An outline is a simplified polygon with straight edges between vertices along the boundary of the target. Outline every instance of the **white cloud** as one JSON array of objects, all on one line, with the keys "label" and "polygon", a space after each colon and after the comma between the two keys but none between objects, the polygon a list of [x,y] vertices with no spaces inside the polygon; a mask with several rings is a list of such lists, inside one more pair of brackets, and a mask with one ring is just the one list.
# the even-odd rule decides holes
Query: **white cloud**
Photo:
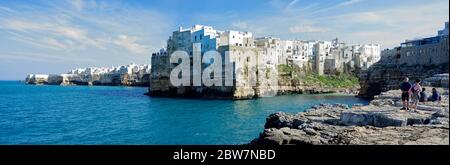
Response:
[{"label": "white cloud", "polygon": [[45,44],[61,49],[66,49],[67,47],[68,46],[63,43],[55,39],[51,38],[44,38],[43,41]]},{"label": "white cloud", "polygon": [[11,13],[16,13],[16,11],[15,11],[10,8],[2,6],[0,6],[0,11],[3,11]]},{"label": "white cloud", "polygon": [[37,24],[25,21],[15,20],[8,20],[1,24],[2,25],[0,28],[5,29],[7,29],[21,31],[34,30],[32,31],[44,30],[48,29],[50,25],[49,25],[45,23]]},{"label": "white cloud", "polygon": [[124,35],[120,35],[112,42],[115,44],[124,48],[133,53],[140,54],[148,54],[151,53],[147,51],[147,47],[138,43],[137,44],[138,39],[137,37]]},{"label": "white cloud", "polygon": [[[435,35],[443,26],[444,22],[449,20],[448,14],[449,10],[448,6],[448,2],[443,1],[431,3],[391,8],[385,8],[377,10],[361,12],[357,12],[321,18],[317,21],[326,22],[333,26],[337,31],[341,31],[345,32],[345,37],[351,40],[355,40],[380,43],[385,48],[393,47],[398,45],[405,40],[420,37],[427,37]],[[414,7],[414,11],[410,10]]]},{"label": "white cloud", "polygon": [[[425,3],[421,2],[396,4],[385,6],[366,7],[360,10],[337,10],[331,14],[325,13],[318,15],[311,14],[307,11],[316,11],[317,5],[311,3],[311,7],[297,5],[289,11],[283,11],[283,7],[276,6],[277,10],[281,8],[282,12],[260,18],[254,18],[239,21],[245,23],[250,31],[259,28],[256,36],[273,36],[283,38],[281,39],[328,40],[337,37],[341,40],[350,44],[376,43],[381,44],[383,48],[387,48],[397,46],[405,40],[420,37],[424,37],[436,35],[437,31],[443,28],[444,21],[448,21],[449,17],[448,12],[449,12],[448,1],[429,1]],[[349,8],[360,3],[366,3],[366,1],[356,0],[348,0],[335,6],[345,6]],[[367,1],[368,5],[375,2],[371,2]],[[240,24],[238,23],[231,24],[235,26]],[[280,1],[272,1],[274,2],[281,3]],[[320,7],[325,4],[319,4]],[[330,10],[334,8],[326,8]],[[270,19],[270,23],[266,22]]]},{"label": "white cloud", "polygon": [[353,5],[364,1],[365,0],[349,0],[345,1],[341,3],[336,4],[332,6],[320,9],[313,12],[310,14],[314,14],[321,13],[336,9],[342,8],[344,7]]},{"label": "white cloud", "polygon": [[301,25],[290,27],[289,30],[291,33],[310,33],[323,32],[328,31],[328,29],[320,27],[318,27],[311,25],[303,24],[305,25]]},{"label": "white cloud", "polygon": [[36,39],[27,35],[23,35],[15,32],[7,32],[12,36],[7,37],[9,40],[16,41],[29,45],[35,47],[45,49],[56,50],[61,49],[58,47],[53,46],[55,45],[51,45],[47,43],[46,43],[39,39]]},{"label": "white cloud", "polygon": [[[104,43],[99,42],[99,40],[95,38],[88,35],[85,30],[76,27],[72,27],[68,25],[64,25],[49,23],[40,23],[30,22],[29,20],[25,21],[19,20],[8,20],[1,25],[0,29],[5,29],[23,33],[37,35],[35,34],[40,34],[43,36],[52,35],[55,37],[68,39],[78,43],[80,45],[88,45],[93,46],[99,48],[103,48]],[[55,46],[54,42],[43,42],[45,43],[49,43]]]},{"label": "white cloud", "polygon": [[234,22],[232,23],[232,27],[234,27],[240,30],[245,29],[247,29],[249,27],[247,23],[242,21],[237,21],[239,22]]},{"label": "white cloud", "polygon": [[299,0],[292,0],[285,8],[285,10],[289,10],[299,2]]},{"label": "white cloud", "polygon": [[335,6],[339,7],[346,6],[358,3],[364,1],[362,0],[350,0],[346,1]]},{"label": "white cloud", "polygon": [[83,9],[85,6],[85,4],[83,0],[68,0],[68,2],[72,5],[73,5],[74,8],[78,11],[84,10]]}]

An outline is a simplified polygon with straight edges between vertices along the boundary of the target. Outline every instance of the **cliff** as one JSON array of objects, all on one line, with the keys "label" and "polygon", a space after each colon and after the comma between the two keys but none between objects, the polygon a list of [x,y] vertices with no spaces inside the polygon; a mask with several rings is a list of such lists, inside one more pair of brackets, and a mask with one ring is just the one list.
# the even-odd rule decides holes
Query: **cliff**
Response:
[{"label": "cliff", "polygon": [[[209,87],[203,86],[172,86],[170,79],[170,75],[175,66],[169,62],[170,56],[167,54],[154,54],[152,57],[152,68],[148,95],[155,97],[180,97],[195,98],[218,99],[232,99],[236,100],[257,98],[260,97],[280,95],[297,93],[298,94],[309,93],[313,94],[326,93],[336,93],[357,94],[357,89],[359,89],[359,85],[356,77],[348,75],[334,76],[319,76],[315,74],[300,76],[296,74],[284,73],[274,68],[270,69],[272,76],[277,76],[276,85],[272,85],[269,79],[257,78],[257,83],[253,85],[248,81],[255,77],[248,73],[254,72],[256,77],[268,73],[261,72],[261,66],[256,66],[250,67],[246,64],[239,65],[235,65],[234,73],[233,86],[213,86]],[[191,78],[195,72],[192,71]]]},{"label": "cliff", "polygon": [[137,86],[148,87],[150,82],[150,67],[147,65],[136,65],[133,64],[129,65],[123,66],[104,68],[99,68],[95,67],[75,69],[68,72],[64,74],[52,74],[48,75],[42,74],[31,74],[26,77],[25,81],[27,84],[42,85],[40,84],[51,85],[92,85],[115,86]]},{"label": "cliff", "polygon": [[382,92],[399,88],[399,85],[406,76],[412,81],[419,79],[423,80],[427,79],[425,83],[431,86],[448,88],[449,76],[448,77],[449,69],[449,50],[448,35],[446,36],[441,36],[435,37],[435,42],[430,43],[427,39],[420,40],[420,43],[415,43],[410,46],[407,44],[391,49],[384,50],[380,61],[359,75],[361,88],[359,92],[359,96],[368,98],[372,98]]},{"label": "cliff", "polygon": [[305,94],[303,93],[311,94],[334,93],[352,94],[356,95],[358,92],[359,86],[357,77],[350,75],[345,74],[339,75],[319,75],[312,73],[304,73],[300,74],[278,74],[278,95],[297,93],[295,94]]},{"label": "cliff", "polygon": [[385,92],[378,96],[367,106],[354,105],[351,109],[348,105],[338,104],[333,105],[325,104],[315,106],[305,112],[294,114],[286,114],[281,112],[270,115],[266,120],[265,128],[259,137],[251,142],[252,145],[260,145],[264,146],[271,145],[360,145],[416,145],[449,144],[449,101],[448,90],[440,88],[438,89],[442,94],[442,102],[430,102],[420,103],[417,111],[413,112],[400,111],[400,92],[397,90]]},{"label": "cliff", "polygon": [[390,90],[399,89],[399,86],[405,77],[408,77],[412,82],[416,79],[420,79],[424,81],[424,84],[431,86],[448,88],[449,77],[448,74],[449,70],[449,66],[448,62],[446,63],[430,66],[432,65],[416,65],[412,66],[404,64],[400,65],[389,63],[380,62],[370,67],[367,71],[363,72],[359,75],[360,79],[360,85],[361,87],[359,91],[358,96],[366,98],[372,98],[382,92]]},{"label": "cliff", "polygon": [[[228,86],[223,85],[223,82],[217,86],[207,86],[203,85],[196,86],[192,85],[194,75],[203,74],[200,72],[205,70],[205,65],[201,65],[201,71],[198,73],[192,69],[192,61],[190,65],[190,84],[185,86],[181,85],[177,86],[172,85],[170,78],[171,71],[177,66],[174,64],[170,63],[170,56],[166,53],[161,54],[152,54],[152,68],[150,80],[150,85],[148,95],[155,97],[176,97],[193,98],[216,99],[231,99],[235,100],[250,99],[258,97],[262,97],[267,95],[276,94],[276,86],[270,86],[270,81],[266,79],[260,79],[260,76],[269,74],[263,72],[259,72],[256,70],[262,70],[262,66],[252,66],[248,64],[236,65],[232,71],[228,71],[224,70],[220,76],[225,81],[225,74],[234,74],[232,85]],[[251,51],[255,51],[254,49],[230,46],[224,46],[219,48],[219,51],[232,50],[231,52],[245,52],[245,50]],[[276,74],[276,70],[271,67],[265,67],[266,71],[271,70],[270,74]],[[237,53],[233,54],[229,54],[230,58],[237,58]],[[225,63],[230,61],[226,61],[221,65],[225,65]],[[262,57],[256,56],[257,59]],[[245,61],[243,57],[241,61]],[[251,73],[255,73],[253,77]],[[255,84],[250,83],[255,81]]]}]

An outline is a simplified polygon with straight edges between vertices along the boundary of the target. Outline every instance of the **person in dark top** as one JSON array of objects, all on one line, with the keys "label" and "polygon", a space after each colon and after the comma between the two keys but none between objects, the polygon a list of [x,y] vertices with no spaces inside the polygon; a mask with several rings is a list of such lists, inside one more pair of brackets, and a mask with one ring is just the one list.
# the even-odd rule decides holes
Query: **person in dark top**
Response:
[{"label": "person in dark top", "polygon": [[411,90],[410,90],[412,86],[410,82],[409,84],[409,78],[407,77],[406,76],[404,80],[401,84],[400,87],[402,94],[401,93],[401,98],[403,105],[404,106],[400,109],[403,110],[409,110],[409,106],[410,94]]},{"label": "person in dark top", "polygon": [[422,92],[420,92],[420,97],[419,102],[426,102],[428,98],[428,97],[425,91],[425,88],[422,88]]},{"label": "person in dark top", "polygon": [[437,92],[436,88],[432,88],[432,96],[428,98],[428,101],[434,101],[432,102],[436,101],[440,101],[440,95],[438,91]]}]

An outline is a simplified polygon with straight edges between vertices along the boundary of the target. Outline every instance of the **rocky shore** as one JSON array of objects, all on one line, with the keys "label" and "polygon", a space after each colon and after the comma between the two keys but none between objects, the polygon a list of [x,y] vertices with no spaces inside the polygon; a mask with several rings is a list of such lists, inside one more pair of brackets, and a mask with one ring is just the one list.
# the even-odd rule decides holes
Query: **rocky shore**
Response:
[{"label": "rocky shore", "polygon": [[357,105],[350,107],[348,105],[338,104],[333,105],[323,104],[313,107],[305,112],[301,112],[297,114],[288,114],[281,112],[270,115],[266,120],[265,128],[258,138],[252,141],[250,145],[356,145],[432,145],[436,144],[441,145],[449,145],[449,100],[448,89],[438,88],[442,95],[442,101],[438,102],[430,102],[420,103],[417,111],[412,112],[401,111],[400,91],[394,90],[384,92],[377,96],[367,106]]}]

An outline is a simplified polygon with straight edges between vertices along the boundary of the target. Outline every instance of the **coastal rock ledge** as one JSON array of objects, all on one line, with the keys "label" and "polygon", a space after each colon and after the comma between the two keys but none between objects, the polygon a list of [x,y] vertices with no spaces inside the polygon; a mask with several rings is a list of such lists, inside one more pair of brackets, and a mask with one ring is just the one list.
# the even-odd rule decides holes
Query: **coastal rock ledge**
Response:
[{"label": "coastal rock ledge", "polygon": [[400,94],[398,90],[385,92],[378,96],[366,106],[354,105],[351,109],[348,105],[338,104],[323,104],[313,107],[305,112],[301,112],[297,114],[288,114],[280,112],[271,115],[266,119],[265,130],[259,137],[253,140],[250,144],[258,146],[277,145],[449,145],[449,104],[448,90],[440,89],[442,96],[442,102],[429,102],[421,103],[417,111],[411,112],[401,111],[399,106],[401,105],[400,101],[398,97]]}]

